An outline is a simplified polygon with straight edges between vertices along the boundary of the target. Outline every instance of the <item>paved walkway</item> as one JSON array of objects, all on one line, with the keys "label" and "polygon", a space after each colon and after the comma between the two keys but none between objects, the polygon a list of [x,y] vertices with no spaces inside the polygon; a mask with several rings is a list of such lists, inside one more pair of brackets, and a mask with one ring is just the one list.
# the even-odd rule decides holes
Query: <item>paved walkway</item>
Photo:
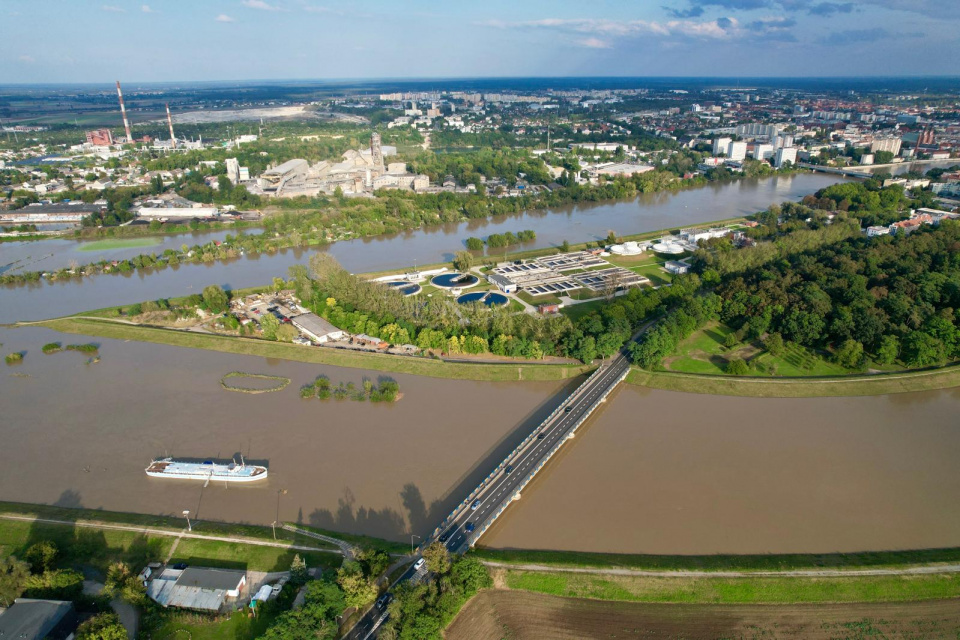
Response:
[{"label": "paved walkway", "polygon": [[925,565],[896,568],[856,569],[820,569],[775,571],[761,570],[754,571],[704,570],[655,570],[577,567],[563,567],[533,564],[512,564],[481,560],[486,567],[512,569],[539,572],[555,572],[645,577],[704,578],[806,577],[854,577],[919,575],[960,573],[960,564]]},{"label": "paved walkway", "polygon": [[[315,552],[341,554],[343,551],[294,544],[289,542],[267,540],[236,536],[212,535],[199,534],[181,530],[175,530],[129,525],[51,519],[5,514],[0,514],[0,519],[60,525],[96,529],[127,531],[146,534],[182,538],[188,538],[236,543],[257,546],[263,546]],[[339,545],[347,543],[341,541],[333,542],[336,538],[318,538]]]}]

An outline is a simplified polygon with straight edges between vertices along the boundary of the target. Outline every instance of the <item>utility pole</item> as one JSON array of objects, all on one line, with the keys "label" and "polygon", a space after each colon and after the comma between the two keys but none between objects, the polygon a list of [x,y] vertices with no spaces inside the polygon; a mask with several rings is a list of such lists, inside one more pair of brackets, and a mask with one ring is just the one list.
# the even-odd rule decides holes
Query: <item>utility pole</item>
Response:
[{"label": "utility pole", "polygon": [[187,521],[188,528],[189,529],[187,530],[192,532],[192,527],[191,522],[189,518],[190,511],[188,510],[183,510],[183,514]]},{"label": "utility pole", "polygon": [[414,552],[414,547],[413,538],[423,539],[420,536],[413,534],[411,536],[411,554],[415,553]]}]

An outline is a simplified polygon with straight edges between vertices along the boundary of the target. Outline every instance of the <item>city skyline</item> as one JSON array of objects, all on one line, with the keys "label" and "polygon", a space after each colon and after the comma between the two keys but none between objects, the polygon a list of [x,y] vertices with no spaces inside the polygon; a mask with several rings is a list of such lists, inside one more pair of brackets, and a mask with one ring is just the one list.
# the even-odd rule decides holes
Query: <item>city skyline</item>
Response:
[{"label": "city skyline", "polygon": [[[798,0],[677,0],[664,7],[664,0],[643,0],[629,4],[601,0],[588,6],[571,2],[529,2],[518,6],[499,0],[472,6],[449,6],[423,1],[409,2],[402,6],[378,1],[322,4],[305,0],[218,0],[183,6],[167,0],[57,3],[14,1],[5,6],[7,23],[19,27],[8,32],[0,83],[107,82],[118,77],[137,82],[235,81],[258,78],[309,79],[499,77],[655,76],[790,77],[949,75],[958,74],[960,5],[934,1],[873,0],[802,2]],[[44,33],[44,47],[35,46],[38,32]]]}]

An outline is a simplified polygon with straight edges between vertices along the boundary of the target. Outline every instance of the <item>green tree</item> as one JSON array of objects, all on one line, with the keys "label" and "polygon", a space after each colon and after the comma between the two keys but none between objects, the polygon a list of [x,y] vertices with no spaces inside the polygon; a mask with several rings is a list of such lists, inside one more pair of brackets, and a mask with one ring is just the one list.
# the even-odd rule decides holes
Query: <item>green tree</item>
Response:
[{"label": "green tree", "polygon": [[113,613],[101,613],[85,621],[77,628],[76,635],[77,640],[127,640],[128,635],[117,614]]},{"label": "green tree", "polygon": [[570,251],[570,244],[567,240],[563,240],[559,248],[560,252],[561,252],[565,253]]},{"label": "green tree", "polygon": [[376,598],[378,591],[376,584],[370,582],[364,574],[361,565],[355,561],[345,561],[337,573],[337,582],[343,591],[346,605],[360,608],[371,602]]},{"label": "green tree", "polygon": [[843,342],[840,347],[836,350],[835,357],[836,362],[842,366],[849,369],[855,369],[860,367],[863,361],[863,346],[860,342],[850,339]]},{"label": "green tree", "polygon": [[25,584],[30,575],[30,566],[27,562],[19,561],[15,556],[9,556],[5,558],[0,558],[0,606],[9,607],[13,602],[17,598],[21,595]]},{"label": "green tree", "polygon": [[912,367],[921,367],[942,364],[946,359],[943,342],[921,331],[912,331],[903,340],[902,357],[905,363]]},{"label": "green tree", "polygon": [[136,316],[140,315],[143,311],[142,310],[142,306],[139,302],[131,305],[126,308],[126,316]]},{"label": "green tree", "polygon": [[422,555],[426,562],[427,568],[432,572],[438,574],[444,574],[448,572],[451,564],[449,553],[445,545],[437,541],[435,541],[425,548]]},{"label": "green tree", "polygon": [[779,357],[785,353],[785,344],[782,336],[778,333],[770,333],[764,341],[764,345],[766,349],[771,355]]},{"label": "green tree", "polygon": [[41,541],[32,545],[27,550],[24,556],[27,562],[31,563],[31,572],[39,574],[52,569],[58,553],[58,548],[52,541]]},{"label": "green tree", "polygon": [[296,554],[291,564],[290,571],[290,582],[296,586],[300,586],[304,584],[308,581],[309,577],[306,563],[299,554]]},{"label": "green tree", "polygon": [[484,246],[484,241],[480,238],[475,237],[471,237],[466,240],[466,246],[468,250],[475,251],[479,251],[483,250]]},{"label": "green tree", "polygon": [[221,313],[225,311],[229,308],[229,299],[227,293],[218,285],[209,285],[202,291],[202,296],[204,304],[209,311],[215,314]]},{"label": "green tree", "polygon": [[452,262],[454,268],[461,272],[467,272],[473,266],[473,256],[467,251],[458,251],[455,256]]},{"label": "green tree", "polygon": [[260,321],[263,338],[271,340],[277,339],[278,331],[280,327],[280,321],[271,313],[267,313],[262,316]]},{"label": "green tree", "polygon": [[881,339],[880,345],[877,350],[875,359],[880,364],[889,365],[896,361],[900,353],[900,341],[895,335],[884,335]]}]

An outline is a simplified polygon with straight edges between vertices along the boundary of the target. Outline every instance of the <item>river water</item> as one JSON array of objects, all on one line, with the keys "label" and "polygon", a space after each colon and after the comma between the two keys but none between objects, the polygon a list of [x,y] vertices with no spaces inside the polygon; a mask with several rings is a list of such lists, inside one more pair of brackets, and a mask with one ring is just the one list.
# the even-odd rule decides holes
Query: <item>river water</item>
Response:
[{"label": "river water", "polygon": [[769,553],[811,553],[946,547],[960,546],[960,424],[956,419],[960,389],[859,398],[770,399],[723,397],[649,390],[625,385],[533,482],[486,535],[482,544],[496,548],[523,548],[660,554]]},{"label": "river water", "polygon": [[[523,245],[523,249],[556,246],[567,240],[575,242],[604,238],[611,229],[620,234],[632,234],[734,217],[762,210],[771,204],[799,198],[838,181],[838,176],[822,174],[801,174],[774,178],[737,181],[677,192],[646,194],[632,201],[572,206],[557,209],[437,226],[403,233],[339,242],[323,248],[291,249],[271,254],[242,257],[229,262],[182,265],[160,271],[96,276],[79,281],[40,282],[31,286],[0,288],[0,322],[46,318],[92,309],[197,292],[210,283],[235,288],[267,284],[273,277],[286,276],[290,265],[305,264],[314,251],[328,251],[353,272],[370,272],[451,260],[468,237],[533,229],[537,235],[536,241]],[[61,241],[60,249],[46,250],[45,240],[29,247],[37,253],[55,253],[45,261],[45,269],[77,259],[76,243]],[[164,245],[179,246],[186,241],[182,236],[164,239]],[[119,250],[115,257],[136,255],[145,249]],[[0,264],[8,263],[5,245],[0,243]],[[201,238],[214,239],[216,235],[204,234]]]},{"label": "river water", "polygon": [[[73,351],[43,355],[42,344],[86,342],[86,338],[35,328],[0,329],[3,352],[27,351],[22,365],[0,365],[0,499],[178,516],[186,508],[199,518],[268,524],[275,519],[280,488],[279,518],[400,540],[429,533],[467,492],[522,438],[518,425],[529,431],[555,407],[566,383],[479,383],[393,375],[404,397],[392,405],[299,398],[299,388],[324,373],[333,383],[377,380],[381,373],[99,338],[101,362],[87,365],[89,357]],[[226,457],[242,452],[249,461],[267,461],[269,479],[248,486],[148,478],[143,471],[152,458],[166,454],[191,458]],[[231,370],[291,377],[292,383],[281,391],[254,395],[221,389],[220,378]]]}]

